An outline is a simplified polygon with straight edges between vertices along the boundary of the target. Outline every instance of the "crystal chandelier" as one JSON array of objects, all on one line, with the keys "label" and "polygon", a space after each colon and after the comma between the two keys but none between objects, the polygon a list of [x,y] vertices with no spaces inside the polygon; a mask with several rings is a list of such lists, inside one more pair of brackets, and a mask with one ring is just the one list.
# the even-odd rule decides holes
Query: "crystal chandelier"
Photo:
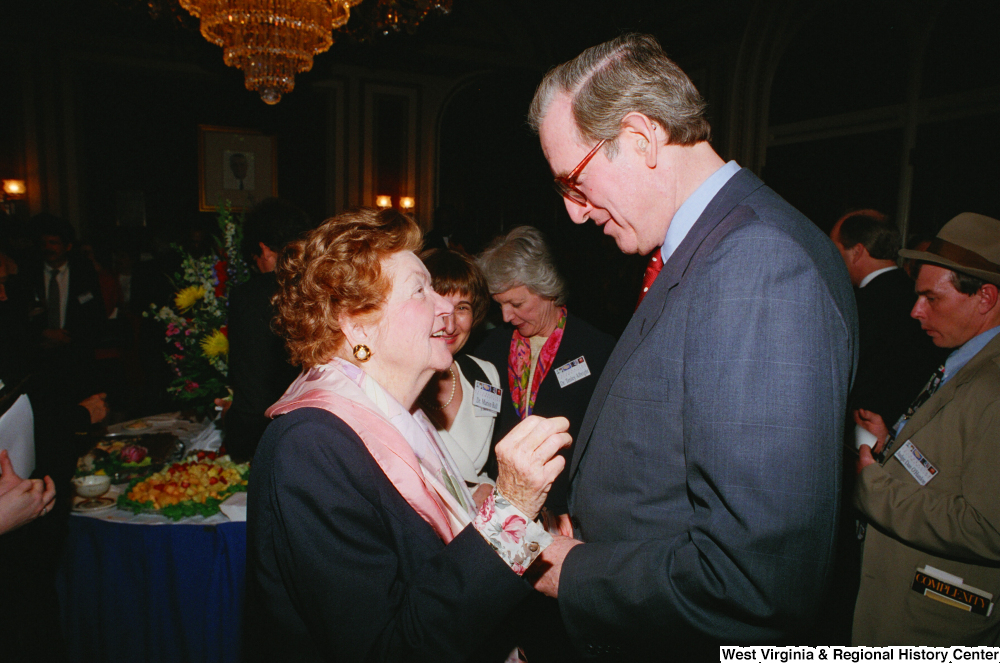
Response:
[{"label": "crystal chandelier", "polygon": [[282,95],[293,90],[295,74],[311,70],[314,55],[328,50],[333,42],[332,31],[346,25],[352,8],[363,0],[179,0],[179,4],[194,16],[200,18],[200,31],[206,40],[224,48],[224,63],[244,71],[246,89],[258,92],[265,103],[272,105],[278,103]]}]

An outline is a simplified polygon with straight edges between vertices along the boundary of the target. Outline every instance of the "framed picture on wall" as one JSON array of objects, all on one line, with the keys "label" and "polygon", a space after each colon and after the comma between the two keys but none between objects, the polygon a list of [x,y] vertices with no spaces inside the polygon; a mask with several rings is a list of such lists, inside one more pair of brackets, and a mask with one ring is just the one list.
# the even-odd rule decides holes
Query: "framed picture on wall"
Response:
[{"label": "framed picture on wall", "polygon": [[276,157],[276,138],[252,130],[204,125],[198,125],[199,164],[199,211],[215,211],[228,199],[233,211],[242,211],[267,198],[277,196]]}]

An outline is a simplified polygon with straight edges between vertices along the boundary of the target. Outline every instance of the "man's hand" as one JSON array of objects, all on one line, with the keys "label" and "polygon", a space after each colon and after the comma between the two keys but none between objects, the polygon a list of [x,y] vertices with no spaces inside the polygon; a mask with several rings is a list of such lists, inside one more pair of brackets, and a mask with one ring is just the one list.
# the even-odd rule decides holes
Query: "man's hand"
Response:
[{"label": "man's hand", "polygon": [[90,396],[78,404],[87,410],[90,416],[90,421],[92,425],[98,423],[106,418],[108,414],[108,409],[106,403],[106,393],[98,393]]},{"label": "man's hand", "polygon": [[72,340],[69,333],[64,329],[46,329],[41,332],[43,339],[42,346],[50,348],[69,344]]},{"label": "man's hand", "polygon": [[889,431],[881,416],[868,410],[859,409],[853,412],[853,418],[856,424],[860,426],[876,437],[877,441],[874,450],[868,444],[863,444],[858,448],[859,455],[856,465],[856,471],[859,475],[864,468],[876,462],[874,454],[880,453],[884,449],[889,436]]},{"label": "man's hand", "polygon": [[863,443],[859,448],[859,456],[856,462],[856,473],[859,475],[864,468],[877,462],[876,461],[869,446]]},{"label": "man's hand", "polygon": [[229,396],[225,398],[218,398],[214,399],[214,403],[218,410],[219,408],[222,415],[219,415],[224,419],[226,415],[232,404],[232,396]]},{"label": "man's hand", "polygon": [[536,590],[553,598],[558,598],[558,592],[562,566],[568,552],[577,545],[582,545],[583,542],[572,538],[559,535],[555,535],[552,542],[530,566],[526,574],[527,579],[531,582]]},{"label": "man's hand", "polygon": [[856,424],[860,426],[876,437],[878,441],[874,449],[875,453],[879,453],[884,447],[889,436],[889,430],[881,416],[873,412],[862,409],[858,409],[853,412],[853,418]]}]

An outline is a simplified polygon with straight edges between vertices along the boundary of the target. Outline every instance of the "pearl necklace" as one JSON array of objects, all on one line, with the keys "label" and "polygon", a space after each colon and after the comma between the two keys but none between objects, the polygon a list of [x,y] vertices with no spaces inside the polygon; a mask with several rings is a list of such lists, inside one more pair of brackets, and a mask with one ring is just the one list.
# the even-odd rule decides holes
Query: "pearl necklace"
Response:
[{"label": "pearl necklace", "polygon": [[457,379],[453,370],[453,366],[450,366],[448,370],[451,377],[452,383],[451,393],[449,399],[445,404],[440,406],[434,405],[434,409],[440,410],[444,410],[452,403],[455,396],[456,390]]}]

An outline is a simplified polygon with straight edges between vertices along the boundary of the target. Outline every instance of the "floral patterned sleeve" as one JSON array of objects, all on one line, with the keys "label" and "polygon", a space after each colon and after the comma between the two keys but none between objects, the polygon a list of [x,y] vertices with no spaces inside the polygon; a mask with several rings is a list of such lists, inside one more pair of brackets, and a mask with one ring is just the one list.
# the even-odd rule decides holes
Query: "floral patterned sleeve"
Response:
[{"label": "floral patterned sleeve", "polygon": [[516,507],[512,504],[494,487],[493,491],[485,500],[473,522],[473,526],[514,572],[520,576],[553,540],[551,535],[538,523],[530,520]]}]

